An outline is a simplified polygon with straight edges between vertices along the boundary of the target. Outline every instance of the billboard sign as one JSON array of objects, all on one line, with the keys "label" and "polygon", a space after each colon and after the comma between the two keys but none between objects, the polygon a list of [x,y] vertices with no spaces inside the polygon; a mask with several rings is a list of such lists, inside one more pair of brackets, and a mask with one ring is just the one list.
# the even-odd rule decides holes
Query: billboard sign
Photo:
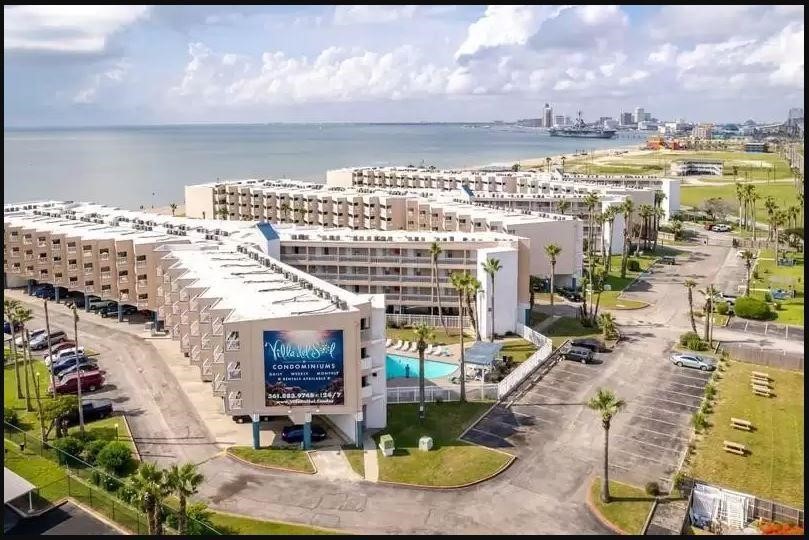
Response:
[{"label": "billboard sign", "polygon": [[266,330],[264,334],[265,406],[292,405],[340,405],[344,403],[344,377],[343,330]]}]

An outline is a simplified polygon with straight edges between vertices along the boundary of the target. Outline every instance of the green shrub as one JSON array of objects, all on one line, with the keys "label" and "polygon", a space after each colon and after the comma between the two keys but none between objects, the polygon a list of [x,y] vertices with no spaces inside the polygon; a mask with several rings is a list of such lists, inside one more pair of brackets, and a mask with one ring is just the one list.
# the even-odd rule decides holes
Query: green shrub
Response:
[{"label": "green shrub", "polygon": [[81,453],[80,458],[93,466],[96,462],[97,457],[100,451],[107,445],[108,441],[104,440],[93,440],[85,444],[84,448]]},{"label": "green shrub", "polygon": [[692,417],[691,422],[696,431],[699,432],[706,428],[707,428],[708,424],[707,420],[706,415],[699,411],[694,413]]},{"label": "green shrub", "polygon": [[736,300],[735,307],[735,314],[740,317],[757,320],[766,320],[771,318],[773,314],[771,309],[766,302],[750,297],[741,297]]},{"label": "green shrub", "polygon": [[770,292],[765,292],[764,295],[764,301],[767,302],[772,302],[772,296]]},{"label": "green shrub", "polygon": [[727,315],[729,310],[729,305],[725,302],[721,302],[717,304],[716,309],[717,314],[722,315]]},{"label": "green shrub", "polygon": [[17,427],[19,427],[20,420],[19,419],[19,415],[16,410],[4,407],[4,423]]},{"label": "green shrub", "polygon": [[679,342],[681,346],[686,346],[689,341],[695,337],[699,340],[699,335],[693,331],[689,331],[681,335],[679,339]]},{"label": "green shrub", "polygon": [[753,270],[753,271],[752,275],[754,279],[759,279],[759,274],[758,270]]},{"label": "green shrub", "polygon": [[627,263],[627,268],[629,271],[640,272],[641,270],[640,264],[638,260],[633,259],[629,259]]},{"label": "green shrub", "polygon": [[[189,504],[186,512],[187,518],[187,535],[210,535],[216,530],[211,520],[212,513],[208,508],[206,504],[197,502]],[[171,512],[166,517],[166,523],[171,527],[176,529],[178,526],[177,517],[177,513]]]},{"label": "green shrub", "polygon": [[710,383],[706,385],[705,390],[705,397],[708,399],[712,399],[716,394],[716,387],[711,383]]},{"label": "green shrub", "polygon": [[128,446],[122,442],[112,441],[106,444],[98,453],[96,459],[96,464],[107,472],[118,475],[123,473],[132,465],[132,459],[130,450]]},{"label": "green shrub", "polygon": [[679,341],[681,346],[685,347],[693,351],[703,351],[708,349],[708,344],[701,339],[699,335],[692,331],[690,331],[681,335]]},{"label": "green shrub", "polygon": [[657,496],[660,494],[660,490],[659,486],[657,482],[652,481],[645,484],[645,491],[647,495],[653,496]]},{"label": "green shrub", "polygon": [[73,436],[69,436],[54,440],[50,445],[60,451],[57,452],[59,464],[66,464],[71,457],[78,457],[83,448],[83,442]]},{"label": "green shrub", "polygon": [[136,504],[137,491],[130,485],[126,483],[122,483],[117,492],[117,497],[124,502],[130,504]]}]

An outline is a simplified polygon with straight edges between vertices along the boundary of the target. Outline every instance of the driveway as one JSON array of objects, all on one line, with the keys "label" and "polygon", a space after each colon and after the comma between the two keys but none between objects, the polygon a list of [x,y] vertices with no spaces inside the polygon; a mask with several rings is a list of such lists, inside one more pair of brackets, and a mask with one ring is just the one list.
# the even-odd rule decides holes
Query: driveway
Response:
[{"label": "driveway", "polygon": [[804,330],[802,327],[792,326],[767,322],[762,322],[733,317],[725,328],[729,330],[733,330],[744,333],[776,339],[781,339],[803,343],[804,339]]},{"label": "driveway", "polygon": [[[127,418],[143,460],[154,460],[163,466],[180,461],[202,462],[220,451],[211,441],[211,437],[188,398],[152,343],[126,330],[128,323],[119,323],[92,313],[79,311],[79,345],[98,352],[98,364],[106,373],[106,385],[90,396],[112,398],[115,410],[123,412]],[[48,302],[51,329],[64,329],[72,339],[73,333],[73,314],[64,305]],[[5,296],[21,300],[31,308],[34,318],[29,324],[30,328],[45,327],[43,301],[33,299],[20,290],[7,290]],[[115,329],[114,325],[121,325],[121,330]]]}]

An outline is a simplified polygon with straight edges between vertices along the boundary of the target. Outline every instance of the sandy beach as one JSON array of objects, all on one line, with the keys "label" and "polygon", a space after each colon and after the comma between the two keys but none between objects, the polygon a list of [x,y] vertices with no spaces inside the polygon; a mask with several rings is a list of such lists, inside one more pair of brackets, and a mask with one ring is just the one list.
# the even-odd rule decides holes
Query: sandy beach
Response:
[{"label": "sandy beach", "polygon": [[[567,159],[578,159],[590,156],[597,158],[611,156],[619,154],[630,157],[636,154],[641,154],[644,150],[640,147],[645,145],[645,140],[636,142],[636,143],[614,148],[594,150],[593,151],[576,154],[563,154],[548,156],[551,160],[552,164],[561,164],[561,157],[563,156]],[[546,161],[546,156],[522,159],[518,161],[510,163],[501,162],[475,166],[473,168],[500,166],[508,167],[517,162],[522,170],[540,167],[545,167]]]}]

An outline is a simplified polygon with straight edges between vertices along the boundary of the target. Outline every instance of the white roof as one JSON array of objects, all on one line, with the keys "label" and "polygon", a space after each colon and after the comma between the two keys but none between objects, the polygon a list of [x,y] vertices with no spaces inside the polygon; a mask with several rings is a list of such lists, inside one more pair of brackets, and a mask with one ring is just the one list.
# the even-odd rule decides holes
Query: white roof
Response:
[{"label": "white roof", "polygon": [[26,494],[35,489],[36,486],[12,471],[6,467],[4,467],[4,480],[3,484],[4,494],[4,505],[15,499]]}]

